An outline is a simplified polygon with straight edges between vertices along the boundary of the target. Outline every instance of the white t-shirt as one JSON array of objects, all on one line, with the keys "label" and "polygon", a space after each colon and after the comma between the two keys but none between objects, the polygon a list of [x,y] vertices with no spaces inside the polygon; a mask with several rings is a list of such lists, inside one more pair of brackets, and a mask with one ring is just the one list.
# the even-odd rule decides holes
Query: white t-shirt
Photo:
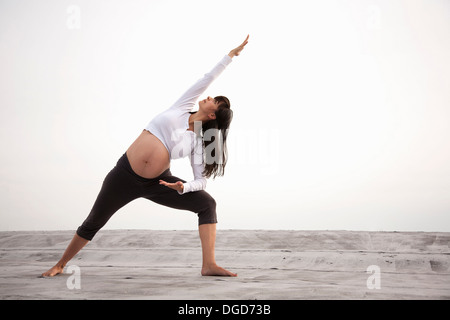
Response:
[{"label": "white t-shirt", "polygon": [[[204,190],[206,187],[206,178],[201,174],[204,170],[203,149],[202,137],[189,130],[189,120],[190,112],[193,108],[198,98],[232,61],[231,57],[227,55],[208,73],[207,73],[191,87],[168,109],[154,117],[145,128],[159,139],[167,149],[171,159],[175,159],[190,156],[190,160],[193,171],[194,180],[184,183],[184,188],[181,194],[195,191]],[[201,126],[201,122],[197,124]]]}]

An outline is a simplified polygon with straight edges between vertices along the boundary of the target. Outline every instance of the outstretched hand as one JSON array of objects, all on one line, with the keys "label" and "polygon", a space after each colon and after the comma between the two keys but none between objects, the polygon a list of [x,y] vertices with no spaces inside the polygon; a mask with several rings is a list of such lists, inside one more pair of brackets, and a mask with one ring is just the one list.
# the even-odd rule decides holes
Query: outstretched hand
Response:
[{"label": "outstretched hand", "polygon": [[165,181],[161,180],[159,180],[159,184],[163,185],[170,188],[180,192],[183,192],[184,188],[183,182],[179,181],[178,181],[174,183],[169,183]]},{"label": "outstretched hand", "polygon": [[239,55],[244,48],[247,43],[248,43],[249,35],[247,35],[246,39],[244,41],[241,45],[230,51],[230,53],[228,54],[232,59],[235,56],[239,56]]}]

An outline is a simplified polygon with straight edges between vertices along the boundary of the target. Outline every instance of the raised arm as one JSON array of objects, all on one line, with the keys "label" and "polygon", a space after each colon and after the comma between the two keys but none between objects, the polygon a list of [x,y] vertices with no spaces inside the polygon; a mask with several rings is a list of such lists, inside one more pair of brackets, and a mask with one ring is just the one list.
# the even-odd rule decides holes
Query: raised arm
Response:
[{"label": "raised arm", "polygon": [[187,111],[191,111],[199,97],[202,95],[209,86],[224,70],[231,62],[233,57],[238,56],[244,48],[248,41],[249,35],[241,45],[230,51],[228,55],[223,57],[210,72],[207,73],[192,86],[173,104],[171,108],[176,108],[183,109]]},{"label": "raised arm", "polygon": [[[209,85],[223,70],[233,57],[238,56],[247,44],[249,37],[248,35],[242,44],[229,52],[228,57],[226,56],[216,65],[210,73],[208,73],[186,92],[177,102],[174,106],[189,107],[195,103],[201,93],[203,93]],[[202,190],[204,190],[206,186],[206,179],[202,174],[204,167],[204,163],[196,163],[194,152],[191,155],[191,164],[194,176],[194,180],[184,183],[180,181],[173,183],[169,183],[161,179],[158,183],[175,190],[180,194]],[[198,142],[197,146],[202,146],[202,144]]]},{"label": "raised arm", "polygon": [[182,109],[186,111],[191,111],[199,97],[202,95],[209,86],[224,70],[231,62],[233,60],[228,56],[224,56],[216,65],[211,71],[207,73],[186,91],[171,107],[172,108]]}]

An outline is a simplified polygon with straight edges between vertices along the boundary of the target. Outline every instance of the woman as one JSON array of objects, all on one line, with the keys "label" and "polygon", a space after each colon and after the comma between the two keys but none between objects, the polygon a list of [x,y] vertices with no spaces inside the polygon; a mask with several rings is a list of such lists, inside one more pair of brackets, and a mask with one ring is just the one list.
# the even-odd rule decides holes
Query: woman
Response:
[{"label": "woman", "polygon": [[[249,35],[242,44],[228,53],[211,71],[198,81],[167,110],[156,116],[147,126],[105,178],[99,194],[89,215],[77,231],[58,263],[41,276],[50,277],[62,273],[65,266],[96,234],[116,211],[134,199],[143,197],[168,207],[193,211],[199,215],[199,233],[201,241],[203,262],[201,272],[202,276],[238,276],[235,274],[216,265],[214,253],[216,233],[216,202],[205,190],[207,177],[223,175],[226,162],[226,136],[232,117],[232,113],[228,99],[222,96],[214,98],[209,97],[199,102],[199,111],[190,112],[198,98],[221,73],[232,60],[233,56],[238,56],[248,42]],[[190,156],[194,177],[193,181],[187,182],[172,175],[170,171],[170,159]],[[214,139],[210,136],[211,132],[213,128]]]}]

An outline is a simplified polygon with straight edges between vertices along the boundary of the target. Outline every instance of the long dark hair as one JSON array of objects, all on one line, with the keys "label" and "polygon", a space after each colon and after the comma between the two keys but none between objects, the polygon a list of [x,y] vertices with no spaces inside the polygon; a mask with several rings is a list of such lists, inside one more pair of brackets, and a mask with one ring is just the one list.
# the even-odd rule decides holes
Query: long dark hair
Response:
[{"label": "long dark hair", "polygon": [[217,176],[223,176],[228,157],[226,142],[229,128],[233,116],[233,112],[230,107],[230,100],[224,96],[218,96],[214,98],[219,104],[217,111],[215,112],[216,118],[203,123],[202,126],[202,137],[205,153],[205,168],[202,174],[209,179],[212,175],[214,179]]}]

